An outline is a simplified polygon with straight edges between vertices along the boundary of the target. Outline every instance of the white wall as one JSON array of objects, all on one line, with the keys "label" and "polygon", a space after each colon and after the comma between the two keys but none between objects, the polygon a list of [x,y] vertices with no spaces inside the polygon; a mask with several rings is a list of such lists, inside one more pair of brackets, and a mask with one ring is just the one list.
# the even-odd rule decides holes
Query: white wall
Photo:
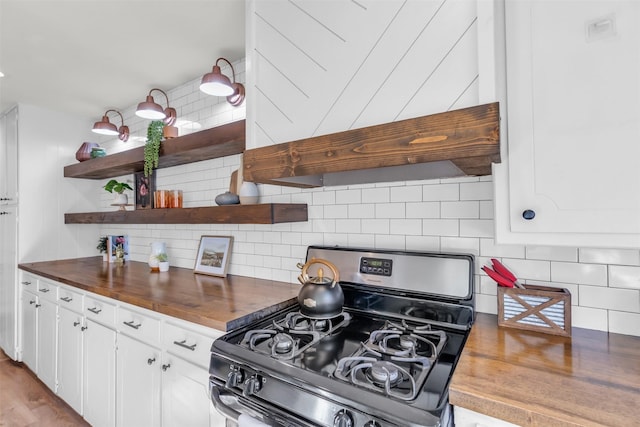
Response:
[{"label": "white wall", "polygon": [[81,118],[31,105],[19,104],[18,109],[19,120],[18,139],[19,232],[18,255],[19,262],[24,262],[81,257],[93,249],[97,243],[92,240],[98,228],[95,224],[82,227],[64,226],[64,212],[85,211],[94,207],[98,199],[92,182],[85,180],[76,180],[72,182],[62,176],[64,166],[75,162],[75,152],[90,134],[90,124],[86,118]]}]

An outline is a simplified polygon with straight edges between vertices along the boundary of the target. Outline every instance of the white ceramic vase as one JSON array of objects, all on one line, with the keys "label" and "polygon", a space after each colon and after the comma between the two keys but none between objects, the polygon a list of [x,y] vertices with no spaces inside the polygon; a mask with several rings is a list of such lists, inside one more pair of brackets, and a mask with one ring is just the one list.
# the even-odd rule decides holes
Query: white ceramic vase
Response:
[{"label": "white ceramic vase", "polygon": [[163,261],[165,262],[159,262],[159,271],[161,272],[165,272],[169,271],[169,262],[167,261]]},{"label": "white ceramic vase", "polygon": [[240,204],[254,204],[258,203],[259,195],[258,188],[256,184],[252,182],[246,182],[246,181],[242,183],[239,192],[239,198]]},{"label": "white ceramic vase", "polygon": [[116,193],[116,198],[115,196],[114,204],[119,205],[124,205],[128,204],[128,198],[127,194],[122,193],[120,194]]}]

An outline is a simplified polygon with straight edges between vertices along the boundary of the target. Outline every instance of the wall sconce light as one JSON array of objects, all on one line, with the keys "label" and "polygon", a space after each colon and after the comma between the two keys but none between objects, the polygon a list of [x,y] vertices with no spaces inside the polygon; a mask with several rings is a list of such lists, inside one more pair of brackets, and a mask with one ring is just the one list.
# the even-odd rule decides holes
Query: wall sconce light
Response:
[{"label": "wall sconce light", "polygon": [[[226,59],[221,57],[216,60],[216,64],[212,67],[212,72],[205,74],[202,78],[200,88],[201,91],[207,94],[217,96],[226,96],[227,101],[233,106],[237,106],[241,104],[245,98],[245,89],[243,85],[235,81],[235,72],[231,63]],[[221,70],[218,64],[221,60],[227,63],[231,68],[233,77],[233,81],[232,83],[228,77],[221,73]]]},{"label": "wall sconce light", "polygon": [[[108,109],[104,114],[101,121],[95,123],[92,129],[93,132],[104,135],[117,136],[121,141],[126,142],[129,137],[129,128],[124,125],[123,118],[122,114],[118,111],[113,109]],[[119,129],[114,124],[110,123],[109,119],[107,115],[110,112],[115,112],[120,116],[121,120],[121,125]]]},{"label": "wall sconce light", "polygon": [[[163,130],[163,134],[165,138],[172,138],[178,136],[178,129],[172,125],[175,123],[177,115],[176,110],[169,106],[169,100],[167,94],[162,90],[158,88],[154,88],[149,91],[145,101],[138,104],[135,114],[140,117],[152,120],[162,120],[166,125]],[[166,98],[167,108],[163,109],[159,104],[155,102],[151,94],[154,91],[160,91]]]}]

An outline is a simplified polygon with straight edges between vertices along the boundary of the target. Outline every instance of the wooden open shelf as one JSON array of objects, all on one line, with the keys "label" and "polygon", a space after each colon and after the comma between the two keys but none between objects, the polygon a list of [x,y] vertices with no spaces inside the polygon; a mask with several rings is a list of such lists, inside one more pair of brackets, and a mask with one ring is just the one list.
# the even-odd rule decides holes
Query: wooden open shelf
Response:
[{"label": "wooden open shelf", "polygon": [[[231,123],[163,141],[161,145],[159,164],[158,168],[163,168],[242,153],[245,149],[246,132],[245,127],[245,119]],[[73,178],[102,179],[143,171],[144,163],[144,147],[141,146],[133,149],[105,156],[66,166],[64,170],[64,176]]]},{"label": "wooden open shelf", "polygon": [[65,224],[92,224],[96,223],[117,224],[155,224],[159,223],[166,224],[270,224],[288,222],[303,222],[308,220],[307,204],[291,204],[276,203],[272,204],[232,205],[209,207],[162,209],[154,209],[127,211],[95,212],[83,213],[65,213]]}]

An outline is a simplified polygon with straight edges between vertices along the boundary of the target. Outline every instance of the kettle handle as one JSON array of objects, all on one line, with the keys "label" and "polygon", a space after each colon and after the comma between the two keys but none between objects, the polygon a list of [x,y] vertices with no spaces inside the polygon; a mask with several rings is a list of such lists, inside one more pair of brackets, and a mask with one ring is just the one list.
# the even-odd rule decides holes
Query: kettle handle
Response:
[{"label": "kettle handle", "polygon": [[[302,273],[298,276],[298,280],[303,284],[309,281],[309,277],[307,273],[308,268],[312,265],[317,264],[322,264],[329,268],[333,274],[332,279],[331,287],[334,287],[339,280],[339,273],[335,265],[328,261],[323,259],[317,259],[313,258],[303,265],[298,262],[297,267],[302,269]],[[322,276],[323,272],[321,268],[319,270],[319,275]]]}]

